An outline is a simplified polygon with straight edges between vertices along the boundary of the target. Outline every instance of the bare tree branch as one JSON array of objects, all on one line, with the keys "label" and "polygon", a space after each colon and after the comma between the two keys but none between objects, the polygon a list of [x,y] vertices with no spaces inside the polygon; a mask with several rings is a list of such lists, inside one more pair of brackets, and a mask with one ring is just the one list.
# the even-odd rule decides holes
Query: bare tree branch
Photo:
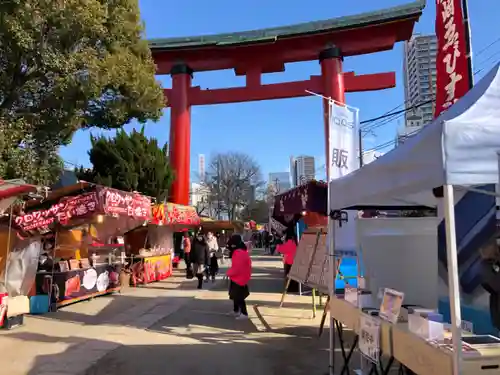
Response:
[{"label": "bare tree branch", "polygon": [[229,220],[235,220],[239,218],[242,211],[255,201],[255,192],[263,186],[263,182],[261,178],[260,166],[257,163],[251,156],[237,152],[228,152],[230,153],[217,154],[212,157],[208,166],[208,171],[207,176],[203,185],[207,191],[207,198],[212,204],[218,215],[226,213]]}]

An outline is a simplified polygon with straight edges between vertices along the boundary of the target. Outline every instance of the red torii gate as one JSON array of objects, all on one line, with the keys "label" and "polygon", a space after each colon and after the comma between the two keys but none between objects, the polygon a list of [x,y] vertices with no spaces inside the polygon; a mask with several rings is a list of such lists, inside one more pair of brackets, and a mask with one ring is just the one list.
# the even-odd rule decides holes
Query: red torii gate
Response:
[{"label": "red torii gate", "polygon": [[[164,89],[168,105],[171,109],[171,122],[169,148],[170,162],[177,175],[171,189],[171,202],[185,205],[189,204],[191,106],[301,97],[308,96],[307,90],[344,103],[346,92],[371,91],[395,87],[395,72],[360,75],[350,72],[342,72],[343,57],[372,53],[392,49],[396,42],[410,40],[415,22],[420,18],[426,0],[420,0],[409,4],[375,12],[279,28],[264,29],[256,31],[206,36],[152,40],[149,45],[157,67],[157,74],[172,74],[172,89]],[[319,59],[321,66],[321,76],[311,76],[308,80],[264,85],[260,83],[263,73],[284,72],[286,63],[308,61]],[[236,75],[246,75],[246,86],[211,90],[191,86],[192,73],[210,70],[234,69]],[[328,132],[329,110],[328,101],[323,100],[325,135],[325,150],[328,159]]]}]

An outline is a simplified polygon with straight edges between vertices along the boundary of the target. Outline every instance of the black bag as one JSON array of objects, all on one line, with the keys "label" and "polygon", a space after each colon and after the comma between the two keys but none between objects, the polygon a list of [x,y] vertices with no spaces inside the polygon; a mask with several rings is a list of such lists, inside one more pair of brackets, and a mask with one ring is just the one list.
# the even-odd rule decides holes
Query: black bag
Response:
[{"label": "black bag", "polygon": [[237,284],[232,281],[230,283],[229,292],[229,296],[231,300],[237,300],[241,301],[246,299],[250,294],[249,288],[248,285],[242,286]]},{"label": "black bag", "polygon": [[186,278],[189,279],[193,279],[194,277],[194,275],[193,270],[191,266],[189,266],[188,268],[187,266],[186,273]]}]

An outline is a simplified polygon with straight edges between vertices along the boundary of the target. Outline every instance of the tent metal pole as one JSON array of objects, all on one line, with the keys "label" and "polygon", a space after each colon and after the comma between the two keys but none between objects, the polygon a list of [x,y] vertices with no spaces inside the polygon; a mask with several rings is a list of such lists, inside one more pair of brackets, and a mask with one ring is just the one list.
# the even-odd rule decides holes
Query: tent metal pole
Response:
[{"label": "tent metal pole", "polygon": [[[329,282],[330,286],[329,295],[329,300],[330,306],[335,297],[335,282],[336,278],[335,255],[334,246],[335,248],[335,222],[332,218],[331,211],[332,213],[331,198],[330,196],[331,190],[330,186],[331,180],[330,166],[328,164],[327,169],[327,179],[328,183],[327,188],[327,240],[329,260],[328,266],[331,279]],[[335,371],[335,345],[336,347],[335,338],[335,323],[331,308],[330,310],[329,339],[329,375],[334,375]],[[326,310],[329,306],[325,306]]]},{"label": "tent metal pole", "polygon": [[[333,298],[335,298],[335,282],[336,278],[335,255],[335,221],[328,215],[328,238],[329,262],[329,274],[331,275],[330,286],[330,299],[329,297],[330,305],[333,301]],[[330,324],[329,328],[330,348],[329,374],[334,375],[335,351],[335,319],[330,308]],[[328,212],[331,213],[330,204],[329,205]],[[328,191],[328,196],[329,198],[330,194]],[[325,308],[329,308],[326,305]],[[328,198],[328,202],[330,199]]]},{"label": "tent metal pole", "polygon": [[451,315],[453,354],[453,375],[461,375],[462,344],[461,311],[458,271],[457,248],[456,238],[455,217],[454,195],[453,186],[448,184],[444,186],[444,213],[446,236],[447,262],[448,266],[448,284]]}]

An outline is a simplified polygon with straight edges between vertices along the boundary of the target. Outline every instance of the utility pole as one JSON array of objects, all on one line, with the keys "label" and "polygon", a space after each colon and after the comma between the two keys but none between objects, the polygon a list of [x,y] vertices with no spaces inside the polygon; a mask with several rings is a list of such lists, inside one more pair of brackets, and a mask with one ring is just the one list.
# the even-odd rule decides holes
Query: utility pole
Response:
[{"label": "utility pole", "polygon": [[474,84],[474,77],[472,59],[472,54],[471,31],[469,18],[468,0],[462,0],[463,23],[465,34],[466,53],[468,65],[469,84],[469,88],[472,88]]},{"label": "utility pole", "polygon": [[359,157],[359,164],[360,168],[363,167],[364,162],[363,157],[363,150],[362,135],[362,131],[360,128],[358,131],[358,139]]},{"label": "utility pole", "polygon": [[218,212],[217,216],[218,220],[221,220],[221,215],[220,194],[221,187],[220,178],[221,180],[220,171],[220,156],[218,156],[217,159],[217,202]]},{"label": "utility pole", "polygon": [[274,195],[279,195],[280,190],[279,185],[279,179],[277,178],[274,180],[275,184],[276,194]]},{"label": "utility pole", "polygon": [[436,103],[434,91],[433,82],[432,72],[430,66],[428,72],[429,85],[429,89],[431,96],[432,100],[433,98],[432,105],[432,110],[433,114],[435,113],[435,109]]}]

